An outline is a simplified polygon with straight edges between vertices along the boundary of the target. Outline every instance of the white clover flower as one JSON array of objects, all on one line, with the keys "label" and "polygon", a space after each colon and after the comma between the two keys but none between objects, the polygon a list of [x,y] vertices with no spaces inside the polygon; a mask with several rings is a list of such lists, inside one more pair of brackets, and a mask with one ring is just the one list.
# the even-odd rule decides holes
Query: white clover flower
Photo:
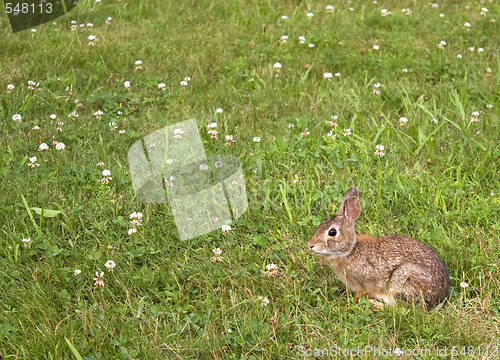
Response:
[{"label": "white clover flower", "polygon": [[382,145],[376,145],[376,148],[375,155],[380,157],[384,156],[384,153],[382,151],[384,150],[384,146]]},{"label": "white clover flower", "polygon": [[408,122],[408,119],[405,117],[401,117],[399,120],[399,122],[401,126],[405,126]]},{"label": "white clover flower", "polygon": [[102,175],[105,177],[109,177],[111,174],[110,170],[106,169],[102,171]]},{"label": "white clover flower", "polygon": [[442,12],[441,14],[440,12],[439,17],[443,18],[445,16]]},{"label": "white clover flower", "polygon": [[[89,42],[88,43],[89,46],[95,46],[95,44],[97,41],[97,40],[96,36],[93,35],[89,35],[88,38]],[[71,27],[73,31],[76,27],[76,25],[73,25]]]},{"label": "white clover flower", "polygon": [[183,86],[187,86],[188,84],[188,82],[184,80],[180,82],[180,85]]},{"label": "white clover flower", "polygon": [[230,232],[231,230],[231,226],[229,225],[222,225],[221,229],[223,233],[223,235],[227,236]]},{"label": "white clover flower", "polygon": [[309,42],[308,47],[311,48],[315,47],[315,44],[311,43],[310,44]]},{"label": "white clover flower", "polygon": [[158,89],[163,90],[165,89],[166,85],[165,83],[160,83],[157,85]]},{"label": "white clover flower", "polygon": [[188,76],[187,75],[184,79],[184,81],[189,81],[192,79]]},{"label": "white clover flower", "polygon": [[479,118],[480,113],[478,111],[474,111],[472,114],[472,117],[470,121],[473,123],[478,123],[480,121]]},{"label": "white clover flower", "polygon": [[38,151],[42,151],[50,149],[49,148],[49,146],[45,143],[41,143],[39,146]]},{"label": "white clover flower", "polygon": [[432,6],[432,8],[437,8],[440,6],[436,3],[433,3]]},{"label": "white clover flower", "polygon": [[214,254],[214,255],[211,259],[212,262],[221,262],[222,260],[222,258],[220,256],[222,252],[223,251],[219,248],[217,248],[212,250],[212,251]]},{"label": "white clover flower", "polygon": [[208,164],[200,164],[199,169],[201,171],[205,171],[209,169],[209,168]]},{"label": "white clover flower", "polygon": [[299,36],[299,44],[304,44],[305,42],[305,37],[303,36]]},{"label": "white clover flower", "polygon": [[104,272],[98,273],[96,270],[96,278],[94,278],[95,284],[94,282],[94,286],[99,286],[103,287],[104,285],[103,278]]},{"label": "white clover flower", "polygon": [[334,74],[336,77],[340,77],[341,76],[340,72],[338,72]]},{"label": "white clover flower", "polygon": [[469,28],[471,27],[471,24],[469,22],[465,22],[464,25],[464,27]]},{"label": "white clover flower", "polygon": [[168,159],[167,158],[166,163],[170,165],[172,164],[174,160],[172,159]]},{"label": "white clover flower", "polygon": [[69,118],[74,119],[80,116],[79,115],[79,114],[76,113],[76,111],[72,111],[68,116]]},{"label": "white clover flower", "polygon": [[223,166],[221,165],[223,165],[221,161],[216,161],[218,162],[214,162],[216,163],[214,164],[216,168],[219,168]]},{"label": "white clover flower", "polygon": [[40,166],[40,164],[36,163],[37,159],[37,158],[35,155],[34,157],[30,157],[29,159],[30,163],[27,165],[32,169],[33,169]]},{"label": "white clover flower", "polygon": [[209,123],[207,126],[208,129],[211,129],[217,127],[217,123],[215,122],[211,122],[213,123]]},{"label": "white clover flower", "polygon": [[305,15],[309,18],[311,18],[315,15],[311,12],[309,12]]},{"label": "white clover flower", "polygon": [[432,120],[431,118],[431,123],[437,124],[438,123],[437,119],[433,118]]},{"label": "white clover flower", "polygon": [[74,270],[74,275],[77,276],[81,273],[81,270],[77,269]]},{"label": "white clover flower", "polygon": [[493,109],[493,105],[491,104],[487,104],[487,106],[486,104],[487,108],[491,109],[492,107]]},{"label": "white clover flower", "polygon": [[310,134],[310,131],[309,133],[308,128],[306,128],[300,135],[303,137],[305,137]]},{"label": "white clover flower", "polygon": [[20,121],[21,123],[22,118],[23,117],[19,114],[15,114],[12,116],[12,120],[19,123]]},{"label": "white clover flower", "polygon": [[38,130],[41,128],[37,125],[34,125],[32,129],[33,130]]},{"label": "white clover flower", "polygon": [[294,128],[295,126],[295,125],[290,123],[289,125],[288,123],[288,128]]},{"label": "white clover flower", "polygon": [[337,135],[332,132],[334,131],[331,131],[327,133],[327,138],[328,136],[331,140],[335,140],[337,136]]},{"label": "white clover flower", "polygon": [[137,229],[134,227],[131,228],[127,231],[128,235],[131,235],[137,232]]},{"label": "white clover flower", "polygon": [[113,271],[113,270],[116,265],[115,261],[109,260],[105,263],[105,267],[108,268],[108,271]]},{"label": "white clover flower", "polygon": [[178,128],[176,128],[175,130],[174,128],[174,133],[173,137],[176,139],[182,139],[182,134],[183,136],[184,132],[182,129]]},{"label": "white clover flower", "polygon": [[325,72],[323,75],[323,77],[327,79],[331,79],[333,76],[334,75],[330,72]]},{"label": "white clover flower", "polygon": [[217,133],[218,135],[218,131],[213,129],[207,131],[210,136],[211,140],[217,140],[218,138]]},{"label": "white clover flower", "polygon": [[465,289],[466,288],[470,285],[469,284],[465,282],[461,282],[460,285],[461,287]]},{"label": "white clover flower", "polygon": [[254,137],[253,140],[255,142],[260,142],[261,140],[261,138],[259,137]]},{"label": "white clover flower", "polygon": [[281,63],[277,62],[275,64],[274,62],[273,68],[276,70],[280,70],[282,67]]},{"label": "white clover flower", "polygon": [[221,108],[217,108],[216,111],[216,113],[222,113],[223,111],[223,109]]},{"label": "white clover flower", "polygon": [[6,88],[7,89],[7,93],[12,93],[13,89],[14,91],[15,86],[12,84],[8,84]]},{"label": "white clover flower", "polygon": [[134,212],[130,214],[129,218],[131,219],[135,219],[139,220],[142,219],[143,215],[142,213],[138,212]]},{"label": "white clover flower", "polygon": [[334,11],[334,6],[332,5],[327,5],[325,10],[327,11],[325,12],[330,12],[330,13]]},{"label": "white clover flower", "polygon": [[61,142],[58,142],[55,147],[56,150],[64,150],[65,148],[65,144]]},{"label": "white clover flower", "polygon": [[480,47],[478,48],[478,52],[484,52],[484,48]]},{"label": "white clover flower", "polygon": [[282,20],[286,20],[289,18],[285,15],[282,15],[281,18]]},{"label": "white clover flower", "polygon": [[126,132],[124,129],[120,129],[122,130],[119,130],[119,134],[122,134]]},{"label": "white clover flower", "polygon": [[233,141],[233,136],[231,135],[226,135],[225,137],[225,141]]},{"label": "white clover flower", "polygon": [[375,50],[379,50],[379,45],[375,44],[374,46],[373,44],[373,49]]},{"label": "white clover flower", "polygon": [[127,80],[126,82],[125,80],[123,84],[125,88],[129,88],[131,86],[130,81]]},{"label": "white clover flower", "polygon": [[351,135],[352,133],[351,134],[351,129],[344,129],[343,132],[344,130],[343,136],[347,137]]},{"label": "white clover flower", "polygon": [[273,263],[266,265],[266,270],[265,275],[269,277],[273,277],[278,275],[279,273],[277,266]]},{"label": "white clover flower", "polygon": [[28,80],[28,87],[26,87],[30,90],[38,91],[42,90],[37,86],[39,86],[39,82],[35,82],[30,80],[29,82]]},{"label": "white clover flower", "polygon": [[259,296],[258,299],[260,302],[261,307],[263,307],[267,306],[270,302],[268,298],[266,297]]},{"label": "white clover flower", "polygon": [[460,59],[462,58],[462,55],[461,54],[457,54],[457,58]]},{"label": "white clover flower", "polygon": [[286,35],[282,35],[280,39],[281,39],[282,43],[286,43],[288,39],[288,36]]}]

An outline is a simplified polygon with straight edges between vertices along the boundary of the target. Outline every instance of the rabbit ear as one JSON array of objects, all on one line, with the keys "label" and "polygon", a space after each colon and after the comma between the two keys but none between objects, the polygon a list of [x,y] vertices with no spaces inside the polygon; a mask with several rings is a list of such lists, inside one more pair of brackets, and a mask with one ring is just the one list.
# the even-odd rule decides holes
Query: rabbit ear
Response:
[{"label": "rabbit ear", "polygon": [[360,213],[360,206],[358,189],[356,187],[352,187],[345,193],[342,199],[338,214],[346,217],[349,222],[351,222],[359,217]]}]

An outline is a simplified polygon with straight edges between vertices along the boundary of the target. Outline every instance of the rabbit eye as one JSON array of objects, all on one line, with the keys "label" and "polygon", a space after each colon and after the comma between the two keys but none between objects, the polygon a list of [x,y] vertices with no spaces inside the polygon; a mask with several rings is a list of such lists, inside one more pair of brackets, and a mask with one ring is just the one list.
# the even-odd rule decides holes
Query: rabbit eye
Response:
[{"label": "rabbit eye", "polygon": [[337,230],[333,228],[329,230],[328,235],[333,237],[337,235]]}]

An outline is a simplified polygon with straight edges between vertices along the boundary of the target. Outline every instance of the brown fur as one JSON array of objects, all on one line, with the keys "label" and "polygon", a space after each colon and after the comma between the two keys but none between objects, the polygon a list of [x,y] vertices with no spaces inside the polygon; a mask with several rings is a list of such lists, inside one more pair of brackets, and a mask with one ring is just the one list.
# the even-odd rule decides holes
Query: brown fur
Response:
[{"label": "brown fur", "polygon": [[[360,212],[357,188],[351,188],[344,196],[340,207],[339,214],[321,223],[309,243],[310,249],[318,254],[326,256],[327,262],[350,290],[356,292],[356,298],[363,296],[383,301],[389,304],[395,304],[397,299],[418,304],[423,304],[428,311],[442,302],[449,295],[449,279],[447,270],[443,262],[431,248],[414,239],[401,236],[393,236],[375,237],[368,235],[356,235],[354,228],[354,220],[358,217]],[[330,236],[328,232],[334,227],[337,231],[336,236]]]}]

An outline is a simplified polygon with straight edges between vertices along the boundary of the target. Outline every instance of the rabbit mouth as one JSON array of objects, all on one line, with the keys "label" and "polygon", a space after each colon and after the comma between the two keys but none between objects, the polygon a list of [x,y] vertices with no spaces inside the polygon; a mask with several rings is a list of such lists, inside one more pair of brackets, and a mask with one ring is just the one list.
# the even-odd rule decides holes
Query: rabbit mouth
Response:
[{"label": "rabbit mouth", "polygon": [[314,248],[310,249],[316,254],[318,255],[327,256],[339,257],[343,257],[347,256],[350,252],[334,251],[332,251],[327,249],[315,250]]}]

